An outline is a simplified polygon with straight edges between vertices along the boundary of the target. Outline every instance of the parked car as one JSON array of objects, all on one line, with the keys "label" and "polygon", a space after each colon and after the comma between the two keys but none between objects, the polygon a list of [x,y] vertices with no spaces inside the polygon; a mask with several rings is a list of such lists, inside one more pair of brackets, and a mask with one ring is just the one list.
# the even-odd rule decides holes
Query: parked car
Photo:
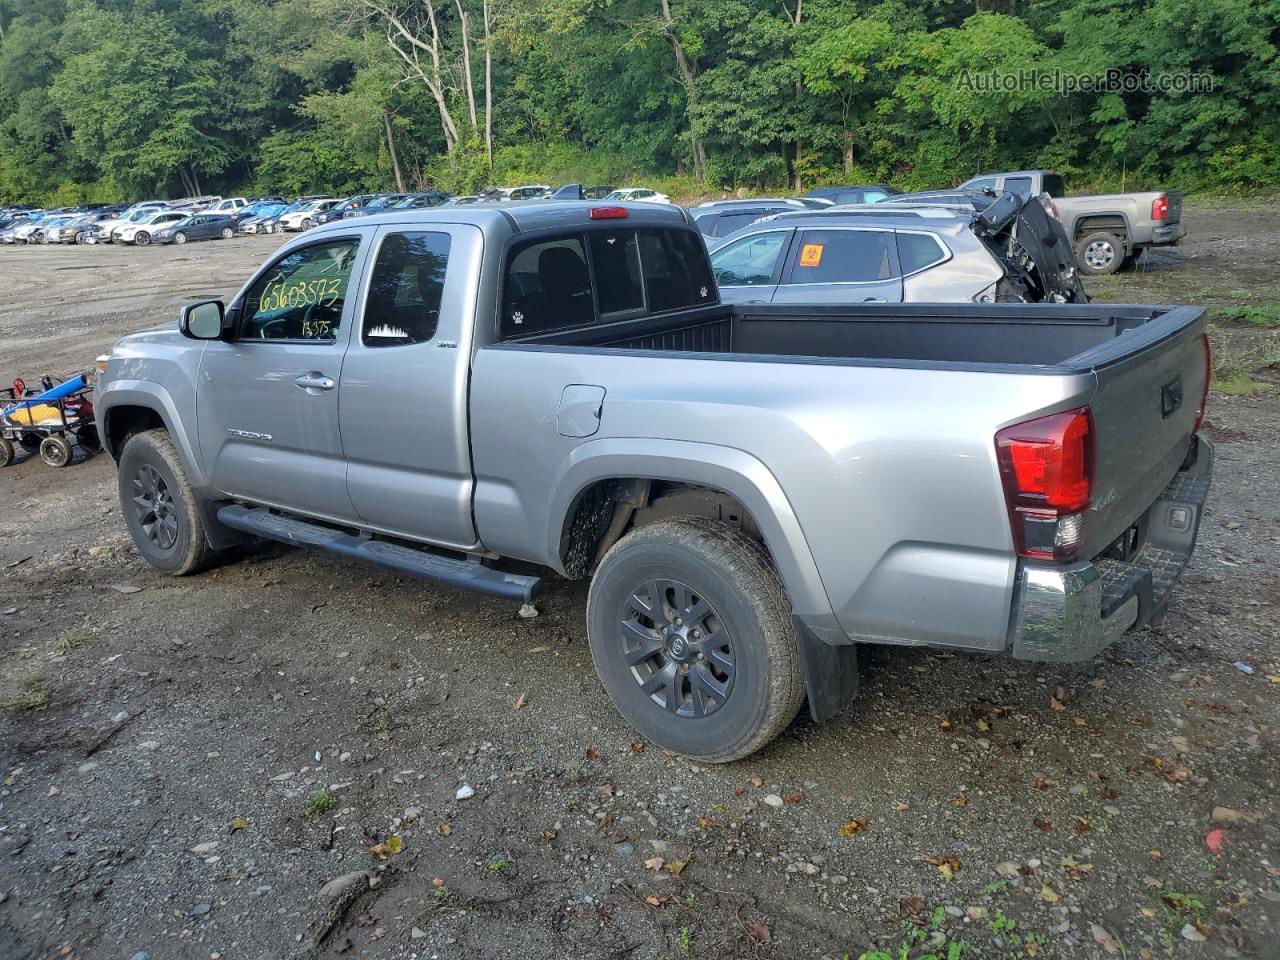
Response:
[{"label": "parked car", "polygon": [[281,230],[294,232],[309,230],[315,225],[318,215],[332,209],[342,202],[342,198],[320,198],[306,201],[297,209],[280,214],[278,220]]},{"label": "parked car", "polygon": [[384,194],[376,196],[360,206],[349,209],[342,214],[342,219],[352,219],[374,214],[386,212],[399,202],[407,198],[409,194],[396,193],[394,194]]},{"label": "parked car", "polygon": [[410,195],[391,206],[396,210],[419,209],[442,205],[450,198],[449,194],[439,191],[429,191]]},{"label": "parked car", "polygon": [[275,251],[232,300],[186,306],[176,328],[131,334],[113,347],[95,393],[99,433],[117,465],[121,514],[142,558],[162,571],[188,575],[246,534],[284,541],[435,582],[529,603],[542,581],[512,560],[591,580],[587,603],[588,642],[603,686],[628,722],[663,748],[713,763],[744,757],[776,737],[807,700],[815,720],[833,716],[858,690],[857,643],[902,643],[1058,662],[1086,659],[1163,612],[1192,551],[1212,471],[1212,446],[1199,436],[1209,382],[1202,309],[1107,305],[720,305],[702,238],[679,207],[559,203],[413,211],[395,224],[344,222],[315,230]]},{"label": "parked car", "polygon": [[695,222],[703,236],[714,238],[727,236],[763,217],[790,211],[824,207],[830,204],[815,201],[808,203],[792,198],[740,200],[705,203],[689,210]]},{"label": "parked car", "polygon": [[114,242],[114,235],[115,231],[127,225],[136,224],[166,207],[149,204],[136,204],[127,209],[118,216],[112,219],[99,222],[96,226],[94,232],[86,236],[86,242],[97,244]]},{"label": "parked car", "polygon": [[136,222],[128,223],[116,228],[112,232],[113,242],[118,242],[146,246],[150,244],[156,231],[185,219],[193,213],[189,210],[160,210],[146,216]]},{"label": "parked car", "polygon": [[[273,204],[262,207],[257,214],[240,220],[237,226],[239,232],[249,234],[272,232],[279,217],[291,211],[288,204]],[[271,227],[270,232],[267,227]]]},{"label": "parked car", "polygon": [[834,204],[856,204],[877,203],[902,192],[896,188],[883,184],[820,187],[810,190],[805,196],[809,198],[826,200]]},{"label": "parked car", "polygon": [[977,214],[971,209],[925,204],[877,204],[774,215],[709,244],[722,300],[744,303],[969,302],[1088,302],[1060,226],[1035,197],[1026,200],[1009,194]]},{"label": "parked car", "polygon": [[245,197],[236,197],[232,198],[221,199],[214,203],[205,206],[203,212],[211,213],[228,214],[250,205],[251,201]]},{"label": "parked car", "polygon": [[267,210],[286,207],[287,203],[282,199],[265,199],[255,201],[249,205],[227,215],[233,227],[238,232],[241,223],[253,217],[262,216]]},{"label": "parked car", "polygon": [[669,204],[671,202],[669,196],[646,188],[626,188],[613,191],[602,199],[612,202],[640,202]]},{"label": "parked car", "polygon": [[445,205],[468,205],[480,202],[481,198],[479,195],[462,195],[460,196],[454,196],[449,198],[445,201]]},{"label": "parked car", "polygon": [[165,243],[184,244],[190,241],[221,239],[232,239],[237,232],[226,215],[205,212],[189,216],[156,230],[151,238],[154,243]]},{"label": "parked car", "polygon": [[1177,244],[1186,232],[1181,220],[1182,194],[1176,191],[1150,191],[1119,194],[1068,196],[1064,178],[1059,174],[1043,169],[1016,172],[985,174],[965,182],[960,189],[992,189],[998,192],[1011,192],[1024,197],[1047,193],[1052,200],[1067,235],[1071,240],[1080,269],[1087,274],[1110,274],[1135,261],[1145,250],[1156,246]]},{"label": "parked car", "polygon": [[72,214],[55,212],[49,212],[37,219],[29,218],[25,226],[21,227],[15,233],[15,238],[24,243],[33,244],[39,244],[47,242],[47,233],[51,230],[58,230],[64,225],[76,219],[76,215]]},{"label": "parked car", "polygon": [[40,242],[47,243],[75,243],[80,232],[94,223],[95,218],[93,214],[79,213],[60,218],[48,224],[43,231]]},{"label": "parked car", "polygon": [[552,188],[548,185],[526,185],[509,188],[500,188],[494,192],[496,196],[485,198],[501,201],[513,201],[541,199],[551,196]]},{"label": "parked car", "polygon": [[120,219],[121,210],[104,210],[83,218],[76,231],[73,241],[78,244],[96,243],[101,229],[106,225],[118,223]]},{"label": "parked car", "polygon": [[361,208],[379,195],[373,194],[351,196],[341,203],[326,211],[321,213],[315,218],[318,225],[342,219],[346,213]]}]

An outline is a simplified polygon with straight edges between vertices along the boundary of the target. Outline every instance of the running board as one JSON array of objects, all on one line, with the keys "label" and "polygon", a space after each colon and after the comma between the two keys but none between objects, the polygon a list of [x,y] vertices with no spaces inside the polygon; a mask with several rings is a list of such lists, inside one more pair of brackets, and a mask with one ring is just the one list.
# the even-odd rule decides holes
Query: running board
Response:
[{"label": "running board", "polygon": [[264,508],[251,508],[236,503],[219,508],[217,519],[227,526],[259,537],[320,550],[341,557],[359,560],[423,580],[525,603],[529,602],[542,586],[542,578],[501,572],[478,562],[452,558],[388,541],[354,535],[321,524],[276,513]]}]

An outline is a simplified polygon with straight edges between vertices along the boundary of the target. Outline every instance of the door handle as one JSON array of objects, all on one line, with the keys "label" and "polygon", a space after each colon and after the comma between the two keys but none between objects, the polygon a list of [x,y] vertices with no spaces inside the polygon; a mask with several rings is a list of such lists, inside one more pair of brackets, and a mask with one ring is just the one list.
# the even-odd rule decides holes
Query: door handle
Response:
[{"label": "door handle", "polygon": [[337,385],[335,380],[319,372],[313,371],[296,378],[294,382],[298,386],[305,389],[327,390],[331,390]]},{"label": "door handle", "polygon": [[869,297],[864,299],[860,302],[865,303],[886,303],[887,301],[882,298],[873,298]]}]

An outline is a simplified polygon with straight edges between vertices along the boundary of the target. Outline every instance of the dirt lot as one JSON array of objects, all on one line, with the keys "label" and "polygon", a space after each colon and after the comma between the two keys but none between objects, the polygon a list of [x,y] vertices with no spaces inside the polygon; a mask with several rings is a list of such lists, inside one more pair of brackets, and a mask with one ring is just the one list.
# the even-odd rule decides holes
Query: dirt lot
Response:
[{"label": "dirt lot", "polygon": [[[732,958],[909,957],[1280,957],[1280,617],[1280,398],[1266,382],[1274,368],[1212,397],[1208,431],[1218,444],[1215,484],[1196,559],[1164,625],[1132,634],[1092,663],[1061,667],[908,649],[866,648],[861,696],[843,716],[818,727],[802,719],[764,753],[727,767],[704,768],[636,742],[597,686],[584,638],[584,585],[560,582],[528,621],[510,606],[267,545],[190,580],[159,577],[134,554],[118,513],[112,463],[100,456],[56,472],[31,459],[0,471],[0,958],[238,959],[317,958]],[[170,319],[183,301],[230,293],[278,241],[249,238],[171,248],[0,248],[0,380],[86,366],[120,334]],[[1141,269],[1093,285],[1102,299],[1266,307],[1276,304],[1280,203],[1191,208],[1185,246],[1148,257]],[[1280,358],[1278,334],[1243,319],[1219,322],[1213,335],[1225,376]]]}]

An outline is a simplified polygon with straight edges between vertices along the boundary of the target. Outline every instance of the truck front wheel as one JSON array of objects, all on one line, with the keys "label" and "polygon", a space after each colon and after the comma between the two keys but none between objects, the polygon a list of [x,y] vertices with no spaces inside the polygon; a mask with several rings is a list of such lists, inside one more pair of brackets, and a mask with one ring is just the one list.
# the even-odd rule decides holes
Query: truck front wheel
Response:
[{"label": "truck front wheel", "polygon": [[785,591],[763,547],[728,524],[697,518],[678,518],[647,525],[623,538],[608,551],[591,582],[587,611],[590,647],[597,672],[611,700],[633,727],[660,746],[705,762],[726,762],[750,755],[776,737],[796,716],[804,697],[799,645]]},{"label": "truck front wheel", "polygon": [[211,554],[194,492],[175,446],[165,429],[151,429],[132,435],[123,446],[118,465],[118,488],[122,512],[135,545],[149,564],[174,576],[196,572],[206,564]]}]

